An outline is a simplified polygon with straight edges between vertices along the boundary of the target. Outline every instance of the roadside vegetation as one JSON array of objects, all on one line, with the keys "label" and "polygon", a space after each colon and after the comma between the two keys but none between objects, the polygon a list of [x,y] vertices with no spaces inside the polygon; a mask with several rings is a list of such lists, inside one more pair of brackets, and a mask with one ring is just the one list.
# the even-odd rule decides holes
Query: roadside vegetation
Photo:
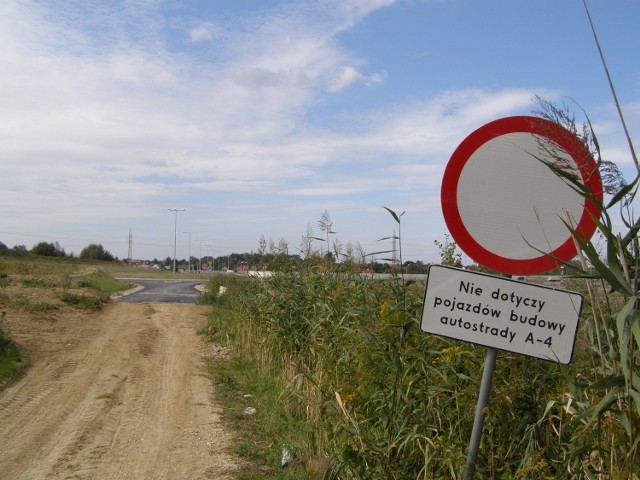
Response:
[{"label": "roadside vegetation", "polygon": [[[21,369],[22,361],[22,356],[18,348],[6,332],[0,328],[0,390],[10,381],[17,376]],[[0,323],[6,314],[3,310],[0,314]]]},{"label": "roadside vegetation", "polygon": [[[222,281],[227,291],[210,299],[214,304],[207,333],[219,345],[231,347],[234,355],[216,362],[213,368],[218,392],[225,397],[235,428],[241,432],[237,452],[259,463],[271,476],[247,474],[246,478],[456,478],[464,466],[466,448],[470,434],[484,353],[484,349],[421,333],[419,326],[424,291],[422,284],[403,282],[401,277],[391,280],[374,282],[337,264],[330,270],[313,267],[279,274],[265,280],[218,276],[208,290],[217,292]],[[562,398],[563,376],[557,368],[544,362],[503,353],[496,374],[496,393],[482,443],[491,453],[482,459],[478,471],[486,478],[507,478],[518,475],[522,478],[543,478],[540,472],[556,477],[559,465],[543,458],[548,452],[541,446],[552,427],[535,423],[543,417],[547,398]],[[282,467],[282,450],[292,452],[292,461]],[[255,416],[243,416],[243,410],[250,405],[257,409]],[[277,384],[277,392],[263,386]],[[273,430],[266,425],[287,426]],[[531,477],[521,476],[527,468]]]},{"label": "roadside vegetation", "polygon": [[[211,340],[233,353],[212,365],[217,392],[239,437],[236,452],[260,466],[242,478],[386,478],[461,478],[473,419],[485,351],[480,347],[424,334],[419,327],[424,286],[396,280],[373,282],[336,265],[329,271],[313,268],[281,273],[266,279],[220,275],[210,282],[209,292],[219,292],[220,285],[228,288],[223,294],[210,293],[206,300],[214,305],[206,332]],[[622,296],[597,289],[589,296],[585,280],[573,279],[570,288],[585,291],[590,302],[582,320],[572,366],[565,366],[508,353],[500,352],[475,478],[592,478],[631,479],[640,468],[637,452],[640,420],[633,384],[637,379],[638,347],[629,336],[618,336],[615,313],[625,309]],[[632,376],[625,384],[623,357]],[[244,413],[248,407],[256,408],[255,414]]]}]

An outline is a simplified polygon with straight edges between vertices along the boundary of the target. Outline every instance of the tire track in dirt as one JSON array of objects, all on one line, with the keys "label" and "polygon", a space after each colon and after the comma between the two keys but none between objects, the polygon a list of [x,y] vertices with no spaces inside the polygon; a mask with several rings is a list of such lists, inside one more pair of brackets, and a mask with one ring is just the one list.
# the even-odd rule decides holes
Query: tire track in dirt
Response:
[{"label": "tire track in dirt", "polygon": [[[212,387],[206,372],[203,357],[206,347],[196,332],[206,319],[207,307],[183,304],[141,304],[111,303],[100,313],[72,319],[54,340],[67,348],[54,348],[35,362],[23,378],[0,394],[0,479],[14,480],[25,479],[231,479],[241,464],[228,453],[229,434],[224,431],[211,399]],[[41,348],[48,351],[45,343]]]}]

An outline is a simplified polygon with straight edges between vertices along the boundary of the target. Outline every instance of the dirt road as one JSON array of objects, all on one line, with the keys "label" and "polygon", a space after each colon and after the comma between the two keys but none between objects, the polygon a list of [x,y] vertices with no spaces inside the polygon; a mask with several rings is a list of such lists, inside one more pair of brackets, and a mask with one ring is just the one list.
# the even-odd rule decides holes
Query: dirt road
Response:
[{"label": "dirt road", "polygon": [[227,451],[229,437],[223,430],[211,398],[212,388],[203,363],[208,347],[195,332],[205,320],[207,308],[194,305],[109,303],[101,313],[71,317],[34,326],[34,332],[14,330],[15,340],[31,338],[31,366],[23,378],[0,394],[0,480],[72,479],[231,479],[239,464]]}]

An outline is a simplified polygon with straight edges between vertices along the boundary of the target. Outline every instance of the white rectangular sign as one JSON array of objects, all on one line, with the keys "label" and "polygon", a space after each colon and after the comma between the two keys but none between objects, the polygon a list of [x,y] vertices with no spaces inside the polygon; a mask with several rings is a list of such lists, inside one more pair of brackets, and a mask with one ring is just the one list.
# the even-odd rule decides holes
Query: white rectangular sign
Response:
[{"label": "white rectangular sign", "polygon": [[485,346],[566,364],[571,362],[573,350],[583,299],[580,294],[516,281],[509,279],[433,264],[429,269],[421,325],[423,331]]}]

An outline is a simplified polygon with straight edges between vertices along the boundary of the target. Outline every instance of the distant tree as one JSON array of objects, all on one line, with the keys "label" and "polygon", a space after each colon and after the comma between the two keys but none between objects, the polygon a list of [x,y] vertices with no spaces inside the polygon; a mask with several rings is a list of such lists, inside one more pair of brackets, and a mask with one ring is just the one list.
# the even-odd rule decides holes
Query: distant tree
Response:
[{"label": "distant tree", "polygon": [[1,253],[5,252],[9,250],[7,246],[2,242],[0,242],[0,253]]},{"label": "distant tree", "polygon": [[34,254],[48,256],[53,256],[52,254],[55,249],[52,243],[42,241],[37,243],[31,248],[30,252]]},{"label": "distant tree", "polygon": [[468,270],[483,273],[494,275],[500,275],[500,273],[490,268],[474,262],[474,263],[465,267]]},{"label": "distant tree", "polygon": [[385,265],[381,263],[377,262],[373,262],[370,266],[371,269],[376,273],[384,273],[387,269]]},{"label": "distant tree", "polygon": [[31,253],[38,255],[56,257],[64,257],[65,255],[64,249],[62,248],[58,242],[53,243],[42,241],[34,245],[31,250]]},{"label": "distant tree", "polygon": [[12,253],[15,255],[20,256],[26,255],[28,251],[25,245],[15,245],[12,249]]},{"label": "distant tree", "polygon": [[302,257],[306,259],[312,255],[312,243],[315,238],[314,235],[313,229],[310,224],[307,224],[306,234],[301,237],[300,243],[298,249]]},{"label": "distant tree", "polygon": [[462,258],[462,254],[457,250],[457,246],[455,242],[451,242],[448,234],[445,234],[445,241],[441,242],[437,240],[433,242],[438,248],[440,250],[441,262],[442,265],[450,266],[459,268],[463,268]]},{"label": "distant tree", "polygon": [[406,262],[405,267],[406,273],[415,274],[424,274],[428,272],[429,265],[426,265],[423,261],[418,260],[414,262]]},{"label": "distant tree", "polygon": [[100,244],[90,244],[82,250],[79,256],[80,259],[89,260],[94,260],[113,261],[114,257],[111,253],[104,249],[104,247]]},{"label": "distant tree", "polygon": [[54,244],[56,255],[56,256],[60,256],[62,257],[66,256],[66,254],[64,248],[56,241]]}]

